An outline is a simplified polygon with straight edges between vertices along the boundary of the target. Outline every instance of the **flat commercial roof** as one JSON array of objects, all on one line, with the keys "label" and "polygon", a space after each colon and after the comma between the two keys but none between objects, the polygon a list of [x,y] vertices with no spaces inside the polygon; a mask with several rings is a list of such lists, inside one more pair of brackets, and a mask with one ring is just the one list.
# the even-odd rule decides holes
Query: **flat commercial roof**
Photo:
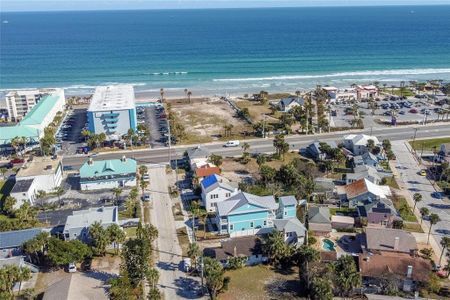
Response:
[{"label": "flat commercial roof", "polygon": [[135,108],[135,100],[134,89],[132,85],[114,85],[110,86],[101,86],[97,87],[91,101],[88,111],[103,111],[122,110],[131,109]]},{"label": "flat commercial roof", "polygon": [[54,174],[58,166],[62,159],[53,159],[46,157],[34,157],[33,162],[27,162],[19,171],[16,176],[17,178],[22,177],[44,175]]}]

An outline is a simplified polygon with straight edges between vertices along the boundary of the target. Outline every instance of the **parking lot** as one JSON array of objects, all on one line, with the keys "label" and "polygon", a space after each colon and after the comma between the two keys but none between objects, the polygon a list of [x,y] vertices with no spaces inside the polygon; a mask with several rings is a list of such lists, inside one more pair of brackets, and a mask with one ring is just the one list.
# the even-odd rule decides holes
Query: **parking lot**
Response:
[{"label": "parking lot", "polygon": [[87,125],[86,109],[76,109],[72,110],[69,110],[55,136],[56,140],[56,146],[61,149],[67,154],[75,154],[77,148],[83,145],[84,141],[84,137],[81,136],[81,132]]},{"label": "parking lot", "polygon": [[[393,113],[396,118],[397,124],[414,123],[421,124],[439,119],[447,117],[438,113],[443,111],[443,107],[425,99],[420,99],[412,97],[401,100],[399,96],[391,99],[387,99],[385,98],[379,101],[375,101],[375,108],[371,110],[369,102],[361,102],[357,104],[360,116],[362,116],[365,128],[375,127],[382,127],[384,122],[390,123],[392,118]],[[335,127],[349,127],[355,118],[352,111],[353,104],[347,103],[340,103],[331,105],[331,109],[336,114],[331,116],[331,125]]]}]

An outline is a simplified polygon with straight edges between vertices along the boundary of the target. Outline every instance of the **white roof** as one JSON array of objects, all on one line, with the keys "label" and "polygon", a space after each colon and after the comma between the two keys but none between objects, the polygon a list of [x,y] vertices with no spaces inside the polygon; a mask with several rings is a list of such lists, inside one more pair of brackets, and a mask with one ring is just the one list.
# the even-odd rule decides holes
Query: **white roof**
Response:
[{"label": "white roof", "polygon": [[6,97],[9,97],[17,95],[22,96],[27,96],[40,94],[40,91],[38,89],[35,89],[31,90],[17,90],[11,91],[6,94]]},{"label": "white roof", "polygon": [[339,90],[335,87],[331,86],[325,86],[327,87],[322,87],[323,90],[328,91],[334,91]]},{"label": "white roof", "polygon": [[[261,208],[255,210],[274,210],[278,208],[278,204],[275,202],[275,198],[272,196],[259,196],[243,192],[237,194],[224,201],[217,203],[217,207],[219,215],[223,216],[231,214],[236,209],[248,204],[255,205]],[[248,208],[245,212],[256,211],[253,209],[248,207]]]},{"label": "white roof", "polygon": [[101,86],[97,87],[91,101],[88,111],[100,111],[123,110],[131,109],[135,108],[135,100],[134,89],[132,85],[114,85],[110,86]]},{"label": "white roof", "polygon": [[363,134],[356,134],[358,135],[352,134],[351,134],[344,136],[345,141],[346,140],[352,140],[354,146],[355,145],[367,145],[368,140],[373,140],[375,144],[375,145],[380,144],[380,143],[377,137],[375,136],[371,136]]},{"label": "white roof", "polygon": [[72,228],[87,227],[91,225],[95,222],[99,222],[103,225],[107,225],[118,222],[117,217],[118,215],[117,210],[117,206],[110,207],[102,207],[90,208],[86,210],[74,211],[71,216],[68,216],[66,222],[65,226],[65,230]]},{"label": "white roof", "polygon": [[354,218],[352,217],[347,216],[343,216],[333,215],[331,218],[331,222],[339,223],[350,224],[354,224],[355,222]]},{"label": "white roof", "polygon": [[372,85],[358,85],[359,90],[360,89],[369,90],[377,90],[378,88],[376,86]]},{"label": "white roof", "polygon": [[389,186],[383,186],[375,184],[368,180],[369,179],[364,178],[365,183],[368,191],[373,194],[376,195],[377,195],[381,198],[386,198],[389,196],[391,196],[391,191]]}]

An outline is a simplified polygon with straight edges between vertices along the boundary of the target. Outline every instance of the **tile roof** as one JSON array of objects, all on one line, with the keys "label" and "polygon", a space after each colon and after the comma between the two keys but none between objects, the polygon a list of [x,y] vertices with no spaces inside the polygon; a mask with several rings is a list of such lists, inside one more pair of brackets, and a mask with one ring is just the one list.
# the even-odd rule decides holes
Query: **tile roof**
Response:
[{"label": "tile roof", "polygon": [[[399,229],[366,227],[365,234],[367,250],[371,251],[375,251],[377,250],[382,251],[410,253],[418,249],[415,237],[410,233]],[[399,248],[395,249],[395,239],[398,238],[398,247]]]},{"label": "tile roof", "polygon": [[206,177],[215,174],[219,175],[221,172],[220,168],[218,167],[211,167],[207,166],[209,167],[202,167],[195,169],[196,177],[199,177],[197,178]]},{"label": "tile roof", "polygon": [[419,257],[413,257],[409,255],[382,255],[376,254],[369,256],[360,253],[359,258],[359,266],[361,271],[361,275],[365,277],[384,278],[390,274],[401,280],[407,279],[408,266],[412,266],[412,272],[411,277],[414,281],[425,282],[429,281],[429,276],[431,272],[431,265],[430,261]]},{"label": "tile roof", "polygon": [[137,164],[134,159],[127,158],[127,159],[100,160],[98,161],[93,160],[92,163],[86,162],[80,169],[80,178],[86,178],[106,176],[126,174],[136,173]]},{"label": "tile roof", "polygon": [[18,230],[14,231],[0,232],[0,249],[13,248],[21,246],[21,245],[27,241],[32,239],[40,233],[42,232],[42,228],[30,228],[32,229]]},{"label": "tile roof", "polygon": [[365,193],[369,192],[381,198],[385,198],[391,195],[390,188],[387,186],[380,186],[375,184],[371,182],[366,178],[362,178],[350,184],[345,186],[345,190],[347,195],[347,199],[352,199],[361,195]]},{"label": "tile roof", "polygon": [[[243,192],[237,194],[224,201],[217,203],[217,210],[219,215],[224,216],[232,214],[234,210],[249,204],[260,207],[257,211],[264,210],[274,210],[278,208],[278,204],[275,202],[275,198],[272,196],[258,196]],[[245,211],[239,213],[251,212],[256,211],[253,207]]]}]

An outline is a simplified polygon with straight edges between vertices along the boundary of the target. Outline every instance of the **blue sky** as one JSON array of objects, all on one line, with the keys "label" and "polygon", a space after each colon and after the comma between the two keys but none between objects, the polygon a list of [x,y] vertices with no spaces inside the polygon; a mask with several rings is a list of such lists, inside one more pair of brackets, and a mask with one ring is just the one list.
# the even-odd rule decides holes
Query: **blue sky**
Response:
[{"label": "blue sky", "polygon": [[177,8],[181,9],[192,8],[230,8],[234,7],[238,8],[243,7],[282,7],[305,6],[343,6],[386,5],[421,5],[446,4],[450,5],[450,0],[1,0],[0,11],[36,11],[69,10],[89,10],[122,9],[170,9]]}]

